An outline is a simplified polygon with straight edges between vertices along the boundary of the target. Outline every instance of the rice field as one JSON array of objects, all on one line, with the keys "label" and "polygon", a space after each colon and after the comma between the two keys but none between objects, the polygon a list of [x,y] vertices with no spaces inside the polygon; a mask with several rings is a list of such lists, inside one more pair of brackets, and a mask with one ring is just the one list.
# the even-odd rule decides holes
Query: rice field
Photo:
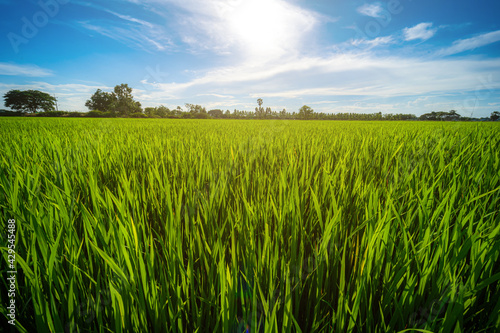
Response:
[{"label": "rice field", "polygon": [[121,119],[4,118],[0,120],[0,207],[2,220],[1,305],[2,320],[7,321],[7,220],[16,219],[16,329],[23,332],[490,332],[500,331],[500,123],[368,122]]}]

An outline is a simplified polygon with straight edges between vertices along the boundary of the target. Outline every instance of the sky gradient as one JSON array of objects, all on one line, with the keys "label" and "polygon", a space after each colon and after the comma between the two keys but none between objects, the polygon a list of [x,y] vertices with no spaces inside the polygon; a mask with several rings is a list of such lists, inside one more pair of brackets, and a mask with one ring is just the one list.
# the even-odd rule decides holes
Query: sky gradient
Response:
[{"label": "sky gradient", "polygon": [[144,107],[164,105],[173,108],[189,103],[204,105],[207,109],[254,110],[257,98],[264,99],[264,107],[295,112],[303,105],[310,105],[316,112],[395,113],[412,113],[418,115],[428,112],[456,110],[463,116],[486,117],[500,108],[500,4],[497,0],[465,1],[391,0],[387,1],[293,0],[116,0],[98,1],[76,0],[0,0],[0,92],[2,96],[11,89],[35,89],[57,95],[59,110],[86,111],[85,102],[98,88],[110,92],[116,84],[127,83],[134,89],[133,95]]}]

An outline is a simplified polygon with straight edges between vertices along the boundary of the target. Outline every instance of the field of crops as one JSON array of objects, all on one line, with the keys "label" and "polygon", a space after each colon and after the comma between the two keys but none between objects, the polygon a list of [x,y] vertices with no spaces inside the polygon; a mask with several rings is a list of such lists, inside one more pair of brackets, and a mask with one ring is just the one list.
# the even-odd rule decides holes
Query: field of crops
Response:
[{"label": "field of crops", "polygon": [[484,123],[363,122],[127,119],[50,119],[0,118],[0,205],[2,222],[1,303],[2,322],[7,319],[7,220],[16,219],[16,263],[17,270],[16,329],[27,332],[388,332],[418,329],[434,332],[487,332],[500,331],[500,124]]}]

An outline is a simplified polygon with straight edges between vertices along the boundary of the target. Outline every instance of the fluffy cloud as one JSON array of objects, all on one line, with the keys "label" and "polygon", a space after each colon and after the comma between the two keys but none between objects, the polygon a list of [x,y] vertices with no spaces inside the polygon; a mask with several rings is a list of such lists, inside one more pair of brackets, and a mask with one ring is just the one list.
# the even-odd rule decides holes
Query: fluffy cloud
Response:
[{"label": "fluffy cloud", "polygon": [[380,3],[375,3],[371,4],[366,4],[357,8],[357,11],[361,14],[367,16],[376,18],[381,17],[381,12],[382,14],[383,9]]},{"label": "fluffy cloud", "polygon": [[422,23],[410,28],[405,28],[403,32],[404,32],[404,36],[406,41],[409,41],[419,39],[424,41],[429,39],[433,37],[437,31],[437,29],[432,29],[433,23]]}]

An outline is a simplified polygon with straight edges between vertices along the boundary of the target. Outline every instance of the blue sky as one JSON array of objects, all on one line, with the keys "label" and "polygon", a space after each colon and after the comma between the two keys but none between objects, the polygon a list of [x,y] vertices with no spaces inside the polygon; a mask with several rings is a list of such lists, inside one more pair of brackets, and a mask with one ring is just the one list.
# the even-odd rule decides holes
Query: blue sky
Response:
[{"label": "blue sky", "polygon": [[257,98],[263,98],[265,106],[277,110],[297,111],[302,105],[309,105],[318,112],[399,113],[421,114],[432,111],[455,109],[464,116],[489,116],[492,111],[500,110],[500,3],[496,0],[467,1],[390,0],[386,1],[294,0],[61,0],[0,0],[0,92],[2,96],[11,89],[37,89],[56,95],[62,110],[86,111],[85,102],[98,88],[109,91],[117,84],[128,83],[134,90],[134,95],[144,107],[164,105],[173,108],[186,103],[199,104],[210,108],[254,110]]}]

